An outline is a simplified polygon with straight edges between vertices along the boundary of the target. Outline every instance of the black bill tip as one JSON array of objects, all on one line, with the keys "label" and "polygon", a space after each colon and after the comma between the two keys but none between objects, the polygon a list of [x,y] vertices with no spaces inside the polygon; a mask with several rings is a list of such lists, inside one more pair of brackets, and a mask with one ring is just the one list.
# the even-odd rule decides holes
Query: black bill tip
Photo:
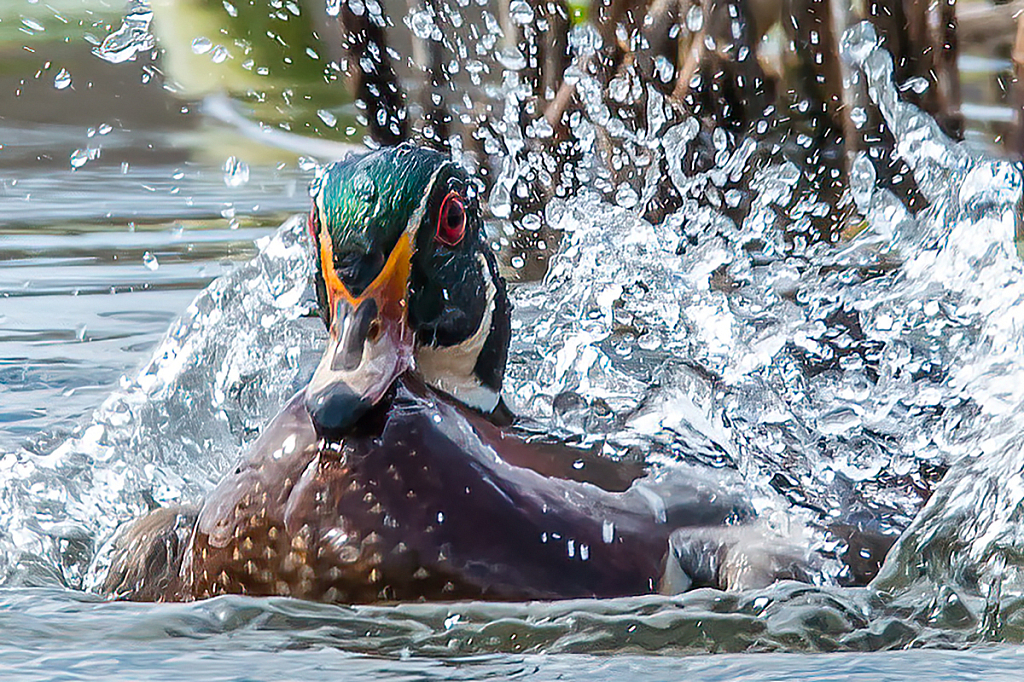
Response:
[{"label": "black bill tip", "polygon": [[335,438],[345,435],[373,405],[371,401],[364,398],[342,383],[337,383],[306,396],[306,407],[317,433],[320,437]]}]

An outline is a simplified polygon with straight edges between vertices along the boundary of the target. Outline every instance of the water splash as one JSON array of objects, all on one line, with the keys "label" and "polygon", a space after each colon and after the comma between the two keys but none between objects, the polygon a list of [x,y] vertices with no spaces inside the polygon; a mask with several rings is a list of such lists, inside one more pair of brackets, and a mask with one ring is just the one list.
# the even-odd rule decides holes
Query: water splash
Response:
[{"label": "water splash", "polygon": [[1020,227],[1022,184],[1020,165],[971,153],[962,145],[948,145],[932,120],[885,93],[883,86],[891,76],[892,60],[878,46],[863,50],[874,41],[873,33],[863,28],[847,37],[864,55],[856,60],[880,98],[886,118],[900,142],[900,150],[916,174],[946,183],[927,185],[942,205],[934,217],[943,227],[919,242],[924,248],[904,264],[907,290],[900,303],[911,308],[913,293],[927,294],[939,305],[921,309],[949,320],[938,331],[947,357],[940,405],[957,402],[970,407],[946,437],[959,458],[894,550],[878,580],[878,586],[897,594],[926,592],[933,601],[948,597],[950,591],[983,602],[972,614],[989,634],[1019,638],[1023,632],[1017,612],[1024,590],[1021,523],[1024,506],[1024,428],[1019,418],[1024,402],[1024,269],[1013,244]]},{"label": "water splash", "polygon": [[[79,434],[48,454],[38,455],[24,450],[0,455],[0,572],[16,583],[57,583],[79,588],[86,585],[86,573],[99,547],[120,523],[145,511],[146,506],[198,498],[218,480],[225,467],[310,374],[324,335],[319,319],[303,317],[313,304],[309,296],[304,222],[298,218],[288,221],[272,238],[261,241],[259,257],[210,285],[171,328],[149,363],[133,379],[125,379]],[[92,570],[102,576],[104,552]]]},{"label": "water splash", "polygon": [[[891,57],[878,46],[871,26],[864,23],[845,34],[843,52],[863,76],[931,208],[914,216],[891,193],[876,186],[873,168],[864,154],[853,163],[851,193],[867,224],[859,235],[835,246],[786,244],[776,216],[815,199],[800,198],[797,168],[783,159],[769,159],[751,176],[749,210],[739,223],[723,209],[754,155],[753,140],[733,142],[716,130],[714,167],[696,174],[681,167],[701,126],[690,118],[655,136],[616,124],[594,82],[579,80],[589,119],[576,122],[581,139],[587,129],[643,144],[654,158],[664,158],[683,205],[657,226],[644,221],[631,206],[593,191],[547,206],[547,220],[563,233],[563,245],[542,285],[515,291],[519,321],[510,372],[509,393],[517,409],[623,452],[631,446],[672,458],[739,467],[760,488],[763,507],[778,507],[777,493],[810,512],[810,522],[821,528],[852,521],[893,536],[909,524],[946,467],[955,467],[950,480],[965,478],[954,497],[970,510],[944,522],[946,533],[970,535],[977,527],[962,521],[984,506],[991,536],[1004,536],[1017,485],[1007,484],[996,513],[991,496],[968,495],[974,480],[962,462],[993,446],[1007,458],[1021,431],[1010,426],[1022,398],[1020,268],[1013,241],[1021,192],[1020,168],[944,138],[932,118],[900,100],[892,82]],[[993,489],[1017,472],[1010,462],[985,461]],[[844,578],[841,565],[825,566],[825,581]],[[978,549],[963,558],[962,572],[985,553]],[[841,550],[822,535],[823,552]]]},{"label": "water splash", "polygon": [[[833,523],[861,520],[892,534],[908,526],[944,468],[952,470],[900,543],[877,586],[889,592],[838,589],[843,565],[826,562],[817,588],[787,585],[737,596],[703,591],[674,600],[629,600],[623,628],[679,618],[679,628],[661,633],[655,623],[644,631],[654,646],[720,646],[736,637],[738,616],[751,627],[739,646],[890,646],[985,632],[1024,634],[1013,619],[1020,590],[1021,431],[1013,418],[1024,400],[1021,266],[1012,247],[1022,187],[1018,167],[943,138],[933,120],[899,99],[889,59],[866,24],[847,32],[842,47],[882,112],[930,207],[914,216],[891,193],[878,187],[872,165],[862,155],[852,165],[851,196],[866,221],[862,232],[836,246],[787,238],[786,228],[822,210],[822,202],[799,189],[800,169],[791,161],[762,154],[756,142],[669,116],[664,98],[623,78],[607,94],[579,68],[569,74],[585,107],[569,124],[583,151],[577,168],[590,189],[546,205],[544,219],[564,236],[544,283],[515,288],[516,320],[506,391],[517,411],[615,455],[644,455],[659,468],[683,462],[738,469],[751,484],[755,504],[766,516],[783,513],[817,528],[817,547],[828,556],[842,549],[825,531]],[[80,434],[50,454],[9,453],[0,460],[0,556],[17,580],[91,585],[104,569],[103,543],[117,525],[147,507],[200,497],[307,374],[322,341],[322,329],[300,315],[310,304],[301,220],[286,224],[254,262],[212,285],[173,327],[151,363],[107,401]],[[586,616],[611,604],[561,604],[563,629],[547,639],[528,605],[489,605],[442,630],[466,634],[466,653],[503,650],[486,638],[510,611],[522,615],[521,632],[546,649],[592,640],[615,640],[618,625]],[[527,140],[545,137],[542,125],[525,134],[516,123],[526,97],[515,68],[506,66],[506,135],[487,141],[503,161],[489,204],[494,216],[509,216],[516,181],[531,171]],[[647,169],[624,181],[604,171],[596,159],[610,140],[622,150],[623,167]],[[657,225],[641,217],[665,182],[681,200]],[[813,619],[834,616],[841,635],[822,644]],[[642,120],[620,116],[607,102],[634,103],[647,102]],[[710,163],[699,171],[686,163],[696,142],[704,144]],[[593,33],[581,27],[573,41],[581,55],[596,48]],[[718,620],[731,623],[687,641],[685,633]],[[224,182],[236,181],[244,164],[229,158]],[[417,607],[372,611],[376,623]],[[513,14],[525,20],[528,5],[514,3]]]}]

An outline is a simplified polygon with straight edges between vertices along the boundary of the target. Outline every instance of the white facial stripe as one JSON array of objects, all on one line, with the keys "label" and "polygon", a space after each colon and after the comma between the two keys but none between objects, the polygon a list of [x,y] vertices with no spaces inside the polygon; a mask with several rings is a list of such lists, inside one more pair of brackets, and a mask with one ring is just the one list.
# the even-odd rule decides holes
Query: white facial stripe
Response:
[{"label": "white facial stripe", "polygon": [[318,191],[314,197],[314,203],[317,213],[318,222],[324,226],[326,218],[324,204],[323,191]]},{"label": "white facial stripe", "polygon": [[478,327],[472,335],[458,345],[446,347],[423,346],[417,349],[415,355],[418,371],[427,384],[451,395],[470,407],[490,413],[498,404],[499,394],[491,388],[483,385],[474,373],[477,360],[490,333],[493,316],[493,307],[497,292],[485,259],[482,254],[477,254],[485,277],[487,305]]},{"label": "white facial stripe", "polygon": [[433,194],[436,183],[441,172],[452,164],[450,161],[442,164],[434,171],[422,196],[419,204],[417,208],[410,217],[405,231],[415,234],[419,227],[426,212],[429,200]]}]

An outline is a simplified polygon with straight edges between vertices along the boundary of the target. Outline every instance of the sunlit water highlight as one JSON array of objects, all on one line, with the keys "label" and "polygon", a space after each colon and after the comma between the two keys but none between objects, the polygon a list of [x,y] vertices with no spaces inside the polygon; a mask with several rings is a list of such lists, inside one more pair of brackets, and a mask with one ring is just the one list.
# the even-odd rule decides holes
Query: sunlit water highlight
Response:
[{"label": "sunlit water highlight", "polygon": [[[109,605],[85,595],[17,587],[0,594],[5,651],[20,674],[32,675],[31,651],[44,639],[57,669],[82,665],[99,675],[141,641],[149,662],[199,656],[187,641],[213,642],[231,652],[297,648],[306,658],[275,660],[291,673],[320,664],[428,677],[575,673],[559,657],[537,658],[532,654],[870,649],[1022,639],[1020,549],[1024,423],[1015,417],[1024,399],[1024,282],[1014,243],[1021,184],[1019,168],[943,138],[931,119],[895,99],[890,60],[864,25],[847,34],[845,53],[866,79],[931,207],[913,217],[892,195],[876,187],[869,163],[855,163],[852,193],[869,227],[848,242],[795,249],[785,244],[769,216],[790,203],[798,172],[782,163],[757,171],[749,216],[737,225],[708,201],[749,158],[750,146],[722,145],[713,171],[690,176],[674,163],[697,128],[687,120],[644,142],[669,162],[669,176],[685,205],[655,227],[631,210],[643,196],[611,202],[591,192],[548,205],[545,218],[566,235],[544,283],[515,288],[516,334],[506,392],[517,411],[582,438],[599,436],[616,454],[636,448],[661,468],[682,460],[735,469],[747,480],[757,505],[782,534],[793,525],[811,529],[820,585],[787,584],[735,594],[703,590],[679,596],[536,604],[426,604],[354,608],[228,597],[192,605]],[[0,461],[0,562],[9,584],[94,588],[106,565],[106,546],[118,525],[157,504],[196,499],[209,489],[313,368],[324,332],[313,317],[304,224],[296,217],[259,241],[260,255],[217,279],[183,312],[141,372],[118,387],[74,437],[41,451],[4,446]],[[823,528],[858,515],[893,533],[907,529],[876,586],[840,588],[841,572]],[[592,665],[610,679],[642,665],[624,656]],[[927,469],[951,468],[921,512]],[[580,126],[610,126],[596,101]],[[990,660],[1013,671],[1015,650],[994,650]],[[209,678],[239,674],[213,666]],[[747,664],[729,659],[738,680]],[[142,237],[138,262],[149,266]]]}]

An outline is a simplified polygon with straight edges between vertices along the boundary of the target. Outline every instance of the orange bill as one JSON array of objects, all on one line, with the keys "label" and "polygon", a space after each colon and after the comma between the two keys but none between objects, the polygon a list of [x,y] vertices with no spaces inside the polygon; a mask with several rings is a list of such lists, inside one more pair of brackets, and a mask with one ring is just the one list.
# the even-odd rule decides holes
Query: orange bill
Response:
[{"label": "orange bill", "polygon": [[414,246],[412,231],[403,232],[380,273],[359,296],[353,296],[335,272],[332,241],[324,228],[320,236],[320,267],[326,284],[330,314],[330,337],[327,348],[305,392],[306,406],[318,432],[329,437],[340,436],[383,397],[396,378],[412,365],[414,336],[406,320],[408,283]]}]

